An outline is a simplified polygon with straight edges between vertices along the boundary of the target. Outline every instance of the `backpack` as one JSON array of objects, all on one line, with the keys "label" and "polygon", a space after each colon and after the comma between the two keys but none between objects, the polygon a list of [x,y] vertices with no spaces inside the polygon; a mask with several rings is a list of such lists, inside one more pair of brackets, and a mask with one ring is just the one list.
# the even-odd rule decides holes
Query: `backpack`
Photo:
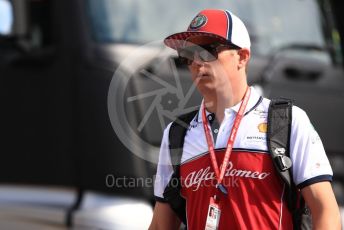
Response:
[{"label": "backpack", "polygon": [[[291,212],[293,220],[293,225],[295,230],[305,230],[312,229],[312,223],[310,211],[301,195],[300,191],[296,187],[292,180],[292,173],[291,169],[292,163],[289,154],[290,139],[292,115],[292,101],[288,99],[273,99],[270,104],[268,112],[267,144],[274,166],[287,188],[285,197],[288,207]],[[190,123],[194,118],[198,112],[198,110],[179,116],[171,125],[169,133],[169,145],[171,160],[174,172],[170,181],[164,191],[164,195],[165,199],[180,219],[185,225],[187,224],[185,207],[186,203],[184,198],[180,194],[181,187],[179,170],[183,149],[184,139]]]}]

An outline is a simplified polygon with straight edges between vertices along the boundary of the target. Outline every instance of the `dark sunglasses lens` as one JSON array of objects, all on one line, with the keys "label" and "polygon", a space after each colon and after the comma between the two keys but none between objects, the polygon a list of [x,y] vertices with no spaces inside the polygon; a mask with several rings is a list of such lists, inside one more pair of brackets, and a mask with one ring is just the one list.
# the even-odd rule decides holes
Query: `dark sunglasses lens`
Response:
[{"label": "dark sunglasses lens", "polygon": [[216,46],[210,45],[205,45],[203,46],[193,46],[187,47],[178,51],[179,58],[179,62],[182,64],[191,65],[196,53],[197,53],[199,58],[203,61],[206,62],[215,61],[218,57]]},{"label": "dark sunglasses lens", "polygon": [[178,59],[178,63],[181,65],[191,65],[193,60],[191,59],[189,59],[185,57],[179,56]]},{"label": "dark sunglasses lens", "polygon": [[189,65],[191,65],[194,58],[194,52],[196,52],[192,49],[194,48],[187,47],[189,48],[185,48],[178,51],[179,60],[180,64]]},{"label": "dark sunglasses lens", "polygon": [[217,52],[216,50],[206,49],[204,49],[198,53],[199,56],[202,61],[207,62],[215,61],[217,58],[218,57]]},{"label": "dark sunglasses lens", "polygon": [[189,59],[193,59],[195,51],[196,50],[192,47],[188,47],[180,50],[179,51],[178,53],[180,57],[188,58]]}]

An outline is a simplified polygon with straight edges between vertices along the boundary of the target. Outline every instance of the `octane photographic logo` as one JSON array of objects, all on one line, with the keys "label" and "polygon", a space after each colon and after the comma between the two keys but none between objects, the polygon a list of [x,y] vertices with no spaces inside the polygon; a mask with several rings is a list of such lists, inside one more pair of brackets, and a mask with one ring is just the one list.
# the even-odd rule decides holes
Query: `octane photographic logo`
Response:
[{"label": "octane photographic logo", "polygon": [[[108,107],[109,117],[113,128],[117,136],[120,140],[131,152],[144,159],[151,162],[157,163],[159,152],[159,144],[161,140],[163,131],[170,121],[175,120],[180,114],[184,114],[199,108],[200,98],[195,100],[196,85],[192,84],[190,74],[185,67],[183,71],[177,68],[176,57],[176,53],[162,45],[162,41],[156,41],[134,49],[124,59],[116,70],[111,81],[108,94]],[[196,104],[190,105],[189,101],[195,101]],[[181,76],[180,72],[182,72],[189,76]],[[155,145],[151,143],[155,141]]]}]

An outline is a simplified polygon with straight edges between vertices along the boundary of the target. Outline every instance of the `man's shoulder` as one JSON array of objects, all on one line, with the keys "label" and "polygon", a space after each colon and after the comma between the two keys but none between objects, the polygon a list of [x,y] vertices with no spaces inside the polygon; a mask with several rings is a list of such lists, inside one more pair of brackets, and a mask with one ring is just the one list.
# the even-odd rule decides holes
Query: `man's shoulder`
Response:
[{"label": "man's shoulder", "polygon": [[[196,119],[197,113],[198,115],[198,110],[197,110],[186,113],[183,113],[175,117],[174,120],[169,123],[166,127],[164,131],[164,135],[168,135],[171,129],[172,125],[176,125],[177,124],[183,126],[184,126],[187,128],[194,119]],[[187,122],[187,123],[184,122],[188,121]]]},{"label": "man's shoulder", "polygon": [[298,119],[308,117],[306,111],[296,105],[293,105],[293,117],[298,118]]},{"label": "man's shoulder", "polygon": [[175,121],[173,121],[171,122],[165,127],[164,132],[164,136],[167,135],[168,137],[169,132],[173,122]]},{"label": "man's shoulder", "polygon": [[[292,112],[292,117],[298,119],[308,117],[306,111],[299,107],[300,106],[295,105],[293,100],[291,97],[290,99],[286,98],[286,100],[290,100],[293,101]],[[271,99],[264,97],[263,98],[261,105],[263,107],[268,111],[271,101],[276,98],[273,98]]]},{"label": "man's shoulder", "polygon": [[[309,117],[308,116],[305,110],[294,104],[294,102],[293,101],[292,110],[292,127],[303,126],[310,123]],[[261,104],[261,105],[267,112],[269,109],[269,107],[272,99],[264,98]],[[294,101],[291,99],[290,99],[290,100]]]}]

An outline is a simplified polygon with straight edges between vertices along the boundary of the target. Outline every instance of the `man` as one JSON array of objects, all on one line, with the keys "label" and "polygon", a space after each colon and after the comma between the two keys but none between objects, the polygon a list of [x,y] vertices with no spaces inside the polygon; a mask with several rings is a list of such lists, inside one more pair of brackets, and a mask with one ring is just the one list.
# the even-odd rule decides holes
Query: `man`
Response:
[{"label": "man", "polygon": [[[191,122],[185,138],[180,168],[181,194],[186,199],[187,229],[293,229],[292,217],[284,198],[285,186],[274,167],[268,151],[266,140],[267,114],[270,100],[260,97],[255,90],[247,85],[246,72],[250,56],[250,38],[245,26],[239,18],[229,11],[219,10],[203,10],[192,21],[187,31],[171,35],[164,40],[166,45],[177,50],[182,61],[188,64],[192,79],[204,98],[199,111]],[[341,229],[339,209],[331,187],[332,171],[321,141],[304,111],[294,105],[292,112],[292,120],[290,152],[293,180],[311,210],[314,229]],[[164,190],[169,183],[173,172],[169,150],[169,133],[170,125],[166,128],[162,141],[154,193],[157,200],[150,229],[178,229],[181,222],[164,198]],[[207,219],[209,208],[217,209],[217,221],[212,222]]]}]

